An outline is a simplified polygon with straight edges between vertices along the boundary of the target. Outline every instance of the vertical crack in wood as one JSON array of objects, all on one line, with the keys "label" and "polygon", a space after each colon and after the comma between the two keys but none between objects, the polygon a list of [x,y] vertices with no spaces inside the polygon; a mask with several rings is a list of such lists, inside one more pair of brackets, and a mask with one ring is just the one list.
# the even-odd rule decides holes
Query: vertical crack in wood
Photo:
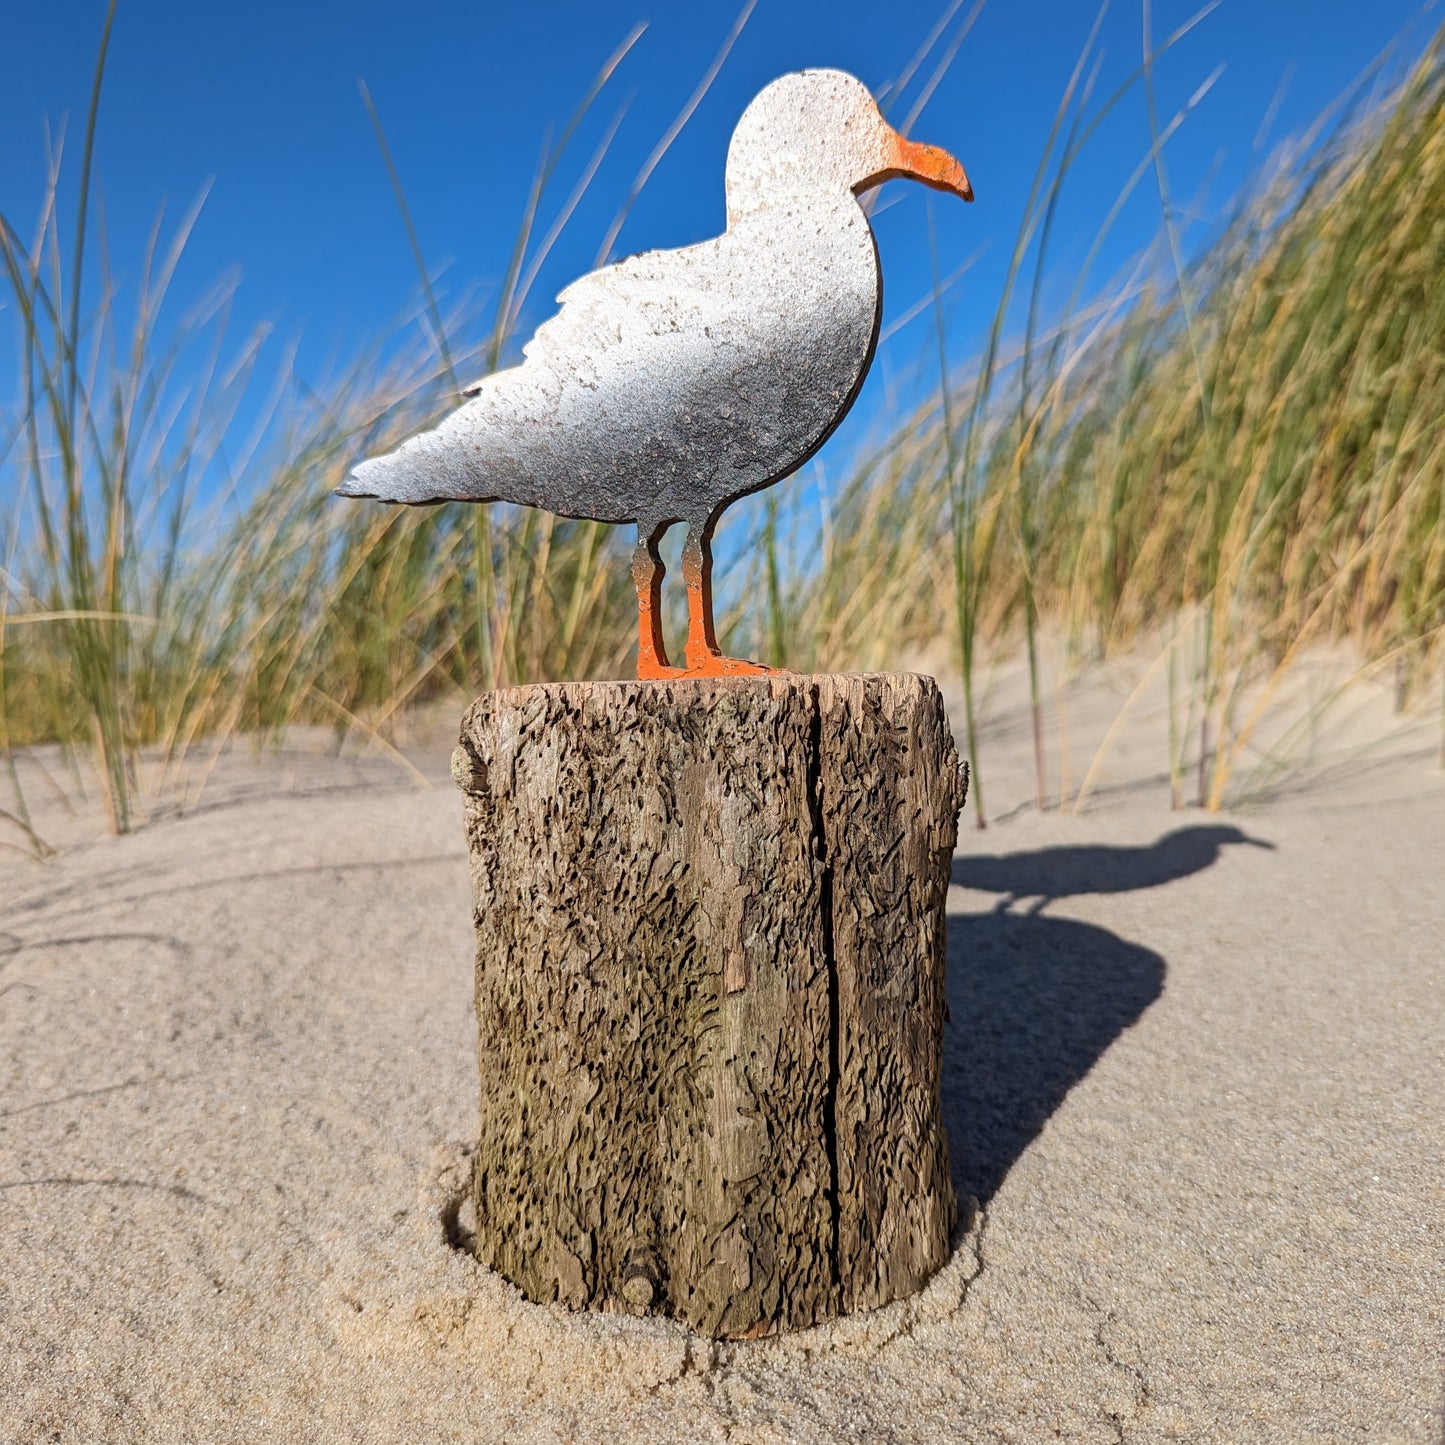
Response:
[{"label": "vertical crack in wood", "polygon": [[818,686],[809,688],[811,713],[808,758],[807,794],[810,809],[814,852],[819,865],[819,908],[828,1004],[828,1066],[823,1105],[824,1144],[829,1171],[830,1251],[833,1290],[839,1301],[843,1292],[840,1255],[841,1185],[838,1152],[837,1100],[840,1075],[840,998],[833,924],[833,872],[825,826],[822,755],[823,742],[822,707]]}]

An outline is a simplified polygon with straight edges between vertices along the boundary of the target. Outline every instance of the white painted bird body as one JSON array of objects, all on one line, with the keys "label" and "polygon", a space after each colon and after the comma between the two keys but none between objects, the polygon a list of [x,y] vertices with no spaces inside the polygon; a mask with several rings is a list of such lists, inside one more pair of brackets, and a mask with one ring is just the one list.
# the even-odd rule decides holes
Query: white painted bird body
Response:
[{"label": "white painted bird body", "polygon": [[[438,426],[386,457],[359,465],[343,495],[373,494],[392,501],[505,500],[605,522],[634,522],[649,535],[678,520],[701,526],[723,505],[796,469],[833,431],[860,386],[875,344],[882,298],[872,231],[853,197],[804,199],[787,212],[749,215],[718,237],[684,249],[649,251],[587,275],[560,293],[561,308],[526,344],[521,365],[494,373],[467,390],[468,400]],[[807,330],[789,327],[779,313],[779,296],[816,318]]]},{"label": "white painted bird body", "polygon": [[708,582],[710,533],[731,501],[788,476],[813,454],[848,412],[872,359],[882,310],[877,245],[857,195],[884,178],[908,175],[971,200],[967,178],[953,157],[896,136],[861,83],[838,71],[810,71],[782,77],[751,102],[734,132],[727,163],[728,227],[721,236],[684,248],[643,253],[587,274],[560,293],[560,310],[527,342],[520,365],[483,378],[438,426],[355,468],[338,494],[414,504],[503,500],[541,507],[560,515],[638,525],[639,547],[634,563],[641,618],[639,676],[669,676],[657,623],[658,538],[675,521],[689,524],[683,565],[690,593],[689,670],[759,670],[719,656],[712,635]]}]

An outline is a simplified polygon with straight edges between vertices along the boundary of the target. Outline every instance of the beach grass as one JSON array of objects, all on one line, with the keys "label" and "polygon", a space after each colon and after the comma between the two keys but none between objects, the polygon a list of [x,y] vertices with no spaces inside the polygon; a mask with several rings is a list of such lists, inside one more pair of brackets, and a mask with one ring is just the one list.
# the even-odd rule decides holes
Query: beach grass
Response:
[{"label": "beach grass", "polygon": [[[1029,661],[1039,807],[1081,805],[1089,787],[1067,788],[1046,747],[1038,636],[1045,627],[1082,663],[1150,642],[1170,683],[1169,773],[1174,804],[1226,805],[1262,716],[1296,658],[1315,644],[1349,644],[1365,665],[1392,667],[1402,708],[1439,696],[1445,641],[1445,268],[1445,73],[1439,43],[1385,96],[1325,123],[1278,156],[1197,258],[1182,259],[1161,157],[1183,115],[1157,121],[1109,219],[1139,184],[1154,179],[1161,203],[1160,247],[1121,283],[1045,316],[1051,232],[1071,162],[1118,97],[1094,97],[1091,36],[1062,101],[981,356],[955,357],[937,304],[937,393],[828,488],[779,488],[736,508],[734,577],[718,598],[725,645],[801,671],[888,667],[909,656],[943,661],[962,688],[980,823],[988,790],[977,686],[984,657],[1020,647]],[[506,363],[526,288],[576,199],[539,235],[557,153],[546,157],[483,341],[463,352],[422,271],[419,341],[405,357],[367,358],[319,392],[276,388],[252,437],[237,436],[240,398],[260,386],[261,336],[230,340],[224,287],[173,321],[167,291],[195,212],[157,229],[137,296],[120,305],[85,219],[105,48],[102,43],[76,177],[81,204],[72,230],[62,235],[58,146],[48,198],[32,227],[0,217],[0,281],[18,324],[20,393],[0,410],[0,496],[15,500],[0,522],[0,740],[12,797],[0,813],[17,846],[41,850],[13,766],[13,750],[44,740],[93,751],[113,828],[124,833],[140,819],[134,761],[142,748],[172,765],[220,739],[318,721],[386,745],[414,706],[518,681],[627,675],[636,623],[624,531],[503,505],[412,510],[338,504],[330,494],[357,458],[385,448],[453,404],[458,382]],[[596,102],[636,33],[604,67],[578,115]],[[1148,61],[1127,84],[1151,85]]]},{"label": "beach grass", "polygon": [[[907,595],[873,613],[816,578],[799,579],[819,663],[847,666],[902,652],[936,656],[945,598],[952,599],[955,664],[970,714],[980,656],[1020,645],[1028,653],[1036,739],[1043,705],[1035,649],[1040,619],[1065,636],[1076,661],[1108,657],[1153,638],[1173,696],[1169,769],[1175,802],[1221,807],[1251,738],[1292,663],[1313,644],[1349,645],[1365,669],[1392,666],[1401,709],[1426,699],[1445,650],[1445,305],[1433,280],[1445,263],[1445,74],[1439,41],[1385,97],[1283,151],[1188,269],[1161,234],[1162,266],[1145,259],[1116,293],[1066,310],[1045,336],[1031,304],[1021,344],[1006,348],[1002,302],[983,358],[948,377],[938,402],[906,420],[837,496],[826,557],[854,538],[860,555],[846,559],[881,600],[904,578]],[[1059,128],[1069,136],[1053,180],[1042,171],[1024,227],[1047,232],[1052,201],[1081,128],[1061,112]],[[1062,801],[1039,745],[1037,801]],[[1182,115],[1155,129],[1148,166]],[[970,747],[984,783],[988,766],[970,721]],[[1007,285],[1017,283],[1025,247],[1020,243]]]}]

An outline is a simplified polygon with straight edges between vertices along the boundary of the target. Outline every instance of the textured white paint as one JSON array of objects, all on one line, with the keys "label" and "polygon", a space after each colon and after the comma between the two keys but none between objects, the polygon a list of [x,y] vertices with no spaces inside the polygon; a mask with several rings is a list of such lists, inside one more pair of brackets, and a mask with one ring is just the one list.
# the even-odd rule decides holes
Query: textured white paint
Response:
[{"label": "textured white paint", "polygon": [[881,308],[881,286],[874,237],[855,195],[891,175],[912,174],[958,192],[962,171],[941,151],[927,154],[927,165],[951,164],[936,176],[903,166],[899,141],[862,83],[838,71],[808,71],[779,78],[750,103],[734,133],[727,160],[728,228],[723,235],[695,246],[634,256],[585,276],[561,292],[561,311],[534,334],[521,365],[485,378],[444,422],[384,457],[359,464],[339,494],[408,503],[501,499],[609,522],[635,521],[646,538],[675,521],[688,521],[703,543],[726,503],[788,475],[812,454],[848,410],[871,360]]}]

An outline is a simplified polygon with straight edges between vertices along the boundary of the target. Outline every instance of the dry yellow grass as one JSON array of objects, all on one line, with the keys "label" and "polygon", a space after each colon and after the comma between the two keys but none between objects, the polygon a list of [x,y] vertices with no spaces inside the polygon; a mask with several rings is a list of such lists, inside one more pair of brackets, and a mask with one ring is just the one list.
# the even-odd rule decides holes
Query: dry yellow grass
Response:
[{"label": "dry yellow grass", "polygon": [[[973,684],[981,649],[1024,644],[1042,710],[1033,647],[1041,624],[1065,634],[1078,657],[1104,655],[1159,630],[1174,706],[1169,763],[1176,796],[1220,807],[1261,713],[1302,647],[1346,638],[1366,661],[1396,666],[1402,703],[1419,694],[1445,651],[1445,225],[1445,77],[1438,42],[1392,96],[1324,139],[1308,138],[1247,198],[1204,256],[1183,277],[1139,280],[1042,325],[1037,274],[1022,338],[1010,351],[1004,332],[1027,257],[1042,274],[1059,186],[1096,118],[1082,64],[1060,108],[985,357],[910,418],[830,496],[820,529],[817,497],[795,485],[738,509],[755,534],[721,608],[731,645],[803,669],[878,668],[946,647],[966,691],[970,744],[985,798],[988,764],[977,739]],[[144,744],[179,759],[202,738],[317,721],[385,738],[398,714],[418,702],[509,682],[623,673],[634,629],[626,540],[609,529],[503,506],[416,511],[335,507],[330,494],[348,466],[447,406],[458,366],[497,365],[536,251],[530,207],[488,343],[459,361],[428,289],[428,343],[404,364],[347,378],[275,419],[267,454],[234,460],[236,401],[256,361],[251,343],[222,367],[222,303],[180,335],[162,324],[162,300],[190,221],[149,257],[143,299],[125,335],[106,306],[82,335],[76,299],[86,261],[85,233],[61,237],[53,196],[30,239],[0,219],[0,261],[21,329],[23,391],[0,418],[21,505],[6,523],[0,606],[0,754],[42,738],[97,748],[115,828],[130,826],[131,756]],[[36,847],[18,786],[5,817]],[[1135,186],[1182,115],[1165,126],[1120,197]],[[595,101],[621,50],[583,103]]]}]

